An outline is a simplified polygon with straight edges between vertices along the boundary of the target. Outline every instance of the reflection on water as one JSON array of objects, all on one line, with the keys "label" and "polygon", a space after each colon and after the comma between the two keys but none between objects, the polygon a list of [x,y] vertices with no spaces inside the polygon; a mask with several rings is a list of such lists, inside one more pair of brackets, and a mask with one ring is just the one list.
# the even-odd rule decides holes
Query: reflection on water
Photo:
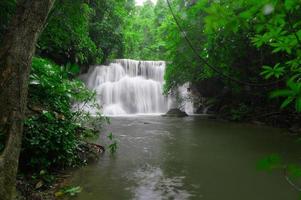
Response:
[{"label": "reflection on water", "polygon": [[[256,169],[256,164],[261,158],[273,153],[277,153],[288,160],[293,162],[299,159],[299,146],[292,138],[285,136],[281,130],[242,124],[236,124],[206,120],[195,117],[181,118],[166,118],[158,116],[151,116],[141,117],[112,118],[112,123],[106,128],[105,132],[112,132],[118,140],[118,152],[113,156],[106,152],[97,163],[75,171],[70,181],[72,185],[81,186],[84,190],[74,199],[79,200],[126,200],[130,199],[139,200],[184,200],[188,199],[197,200],[289,200],[298,199],[298,193],[286,182],[282,172],[276,171],[269,173],[261,172]],[[104,133],[100,139],[99,143],[104,144],[107,138]]]},{"label": "reflection on water", "polygon": [[146,168],[142,168],[135,172],[132,178],[137,185],[131,188],[131,190],[134,194],[134,199],[141,200],[159,199],[166,200],[164,199],[184,200],[189,199],[192,195],[187,191],[183,188],[183,182],[184,176],[166,177],[163,172],[161,168],[148,166]]}]

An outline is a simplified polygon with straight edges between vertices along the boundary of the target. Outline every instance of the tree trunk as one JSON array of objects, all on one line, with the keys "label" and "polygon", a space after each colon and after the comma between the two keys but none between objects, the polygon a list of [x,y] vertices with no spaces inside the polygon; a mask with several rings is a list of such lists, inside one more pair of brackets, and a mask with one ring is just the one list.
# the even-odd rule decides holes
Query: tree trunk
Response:
[{"label": "tree trunk", "polygon": [[0,194],[1,200],[12,200],[15,188],[16,175],[18,166],[18,162],[21,146],[24,116],[24,112],[26,105],[28,86],[28,80],[32,61],[38,36],[44,25],[49,12],[52,7],[55,0],[19,0],[18,3],[16,13],[12,20],[8,31],[3,39],[3,43],[0,49],[0,132],[5,135],[6,138],[4,150],[0,154]]}]

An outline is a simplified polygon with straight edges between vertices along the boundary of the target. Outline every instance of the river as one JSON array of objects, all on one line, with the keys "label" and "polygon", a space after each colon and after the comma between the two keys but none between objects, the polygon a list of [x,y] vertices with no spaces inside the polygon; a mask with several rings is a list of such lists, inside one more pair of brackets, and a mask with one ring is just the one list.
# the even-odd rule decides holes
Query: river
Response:
[{"label": "river", "polygon": [[81,186],[83,190],[75,199],[80,200],[124,200],[128,199],[147,200],[175,199],[182,200],[189,199],[212,200],[293,200],[298,198],[298,194],[286,181],[281,171],[263,172],[257,170],[256,165],[259,160],[270,154],[278,153],[289,161],[295,161],[298,157],[298,145],[293,138],[287,136],[282,130],[261,126],[214,121],[198,117],[176,118],[170,118],[158,116],[136,116],[132,117],[116,117],[111,119],[111,124],[107,126],[98,141],[103,144],[107,133],[112,132],[118,141],[118,151],[114,156],[107,152],[101,156],[98,162],[75,171],[72,175],[71,184]]}]

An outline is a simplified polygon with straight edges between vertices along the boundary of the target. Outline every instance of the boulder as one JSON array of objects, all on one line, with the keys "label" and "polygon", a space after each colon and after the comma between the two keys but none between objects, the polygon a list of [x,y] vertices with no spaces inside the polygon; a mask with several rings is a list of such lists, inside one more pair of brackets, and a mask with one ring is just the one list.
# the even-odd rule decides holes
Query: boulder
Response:
[{"label": "boulder", "polygon": [[186,112],[179,110],[181,109],[175,108],[170,109],[166,114],[165,114],[161,116],[168,117],[184,117],[188,116]]}]

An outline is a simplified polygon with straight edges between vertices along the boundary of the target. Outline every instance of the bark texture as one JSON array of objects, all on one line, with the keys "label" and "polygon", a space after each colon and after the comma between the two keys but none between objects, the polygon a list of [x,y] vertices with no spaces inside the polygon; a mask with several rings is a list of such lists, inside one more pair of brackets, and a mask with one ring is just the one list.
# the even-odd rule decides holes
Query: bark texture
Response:
[{"label": "bark texture", "polygon": [[35,47],[39,33],[40,33],[55,0],[19,0],[18,3],[16,13],[12,20],[8,31],[4,37],[0,50],[0,130],[6,137],[5,149],[0,154],[0,200],[12,200],[15,189],[15,182],[21,145],[25,107],[26,105],[28,86],[28,80],[31,66],[32,56],[34,55]]}]

